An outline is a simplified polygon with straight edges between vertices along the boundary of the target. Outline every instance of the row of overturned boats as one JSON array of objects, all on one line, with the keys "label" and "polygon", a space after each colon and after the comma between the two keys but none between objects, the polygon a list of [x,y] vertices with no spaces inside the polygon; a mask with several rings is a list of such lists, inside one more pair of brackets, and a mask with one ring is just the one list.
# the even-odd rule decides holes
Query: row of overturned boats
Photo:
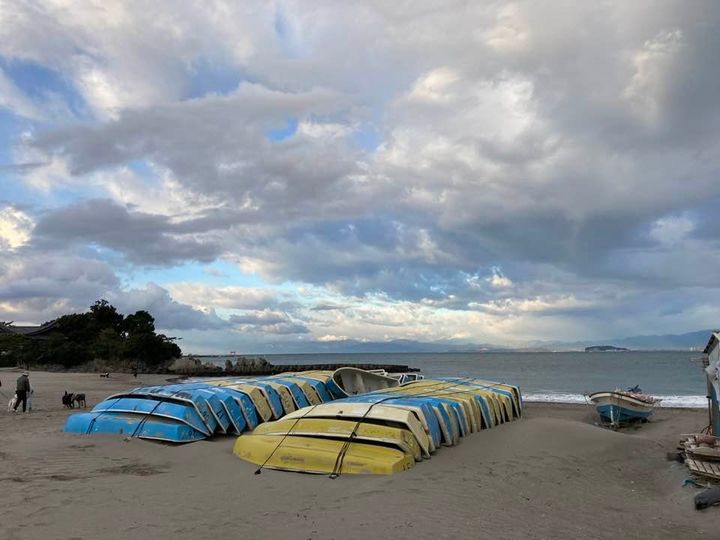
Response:
[{"label": "row of overturned boats", "polygon": [[238,457],[264,468],[323,474],[390,474],[411,468],[418,462],[428,458],[442,446],[455,446],[464,436],[522,417],[522,396],[517,386],[473,378],[453,377],[430,379],[400,374],[394,376],[347,367],[332,371],[294,372],[259,378],[223,378],[199,380],[177,384],[139,388],[109,397],[88,412],[71,415],[65,425],[65,432],[86,434],[107,433],[174,443],[194,442],[218,434],[237,435],[233,451]]}]

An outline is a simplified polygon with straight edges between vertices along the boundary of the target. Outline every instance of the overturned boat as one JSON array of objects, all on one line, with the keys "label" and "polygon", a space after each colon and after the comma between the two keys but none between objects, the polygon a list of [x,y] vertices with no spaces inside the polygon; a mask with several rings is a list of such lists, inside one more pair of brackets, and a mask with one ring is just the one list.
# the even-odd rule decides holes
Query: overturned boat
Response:
[{"label": "overturned boat", "polygon": [[333,475],[348,474],[391,474],[412,468],[415,462],[411,455],[397,449],[357,442],[349,445],[341,440],[298,436],[290,437],[279,435],[255,435],[237,438],[233,453],[244,460],[266,468],[315,474],[329,474]]},{"label": "overturned boat", "polygon": [[[288,414],[282,420],[264,424],[252,432],[238,437],[233,452],[242,459],[263,467],[307,473],[323,473],[335,476],[346,473],[357,474],[390,474],[406,470],[422,459],[428,459],[442,446],[452,446],[471,433],[522,417],[522,401],[520,391],[516,386],[469,378],[417,380],[401,386],[397,385],[299,409]],[[333,378],[342,389],[346,382],[341,377]]]},{"label": "overturned boat", "polygon": [[69,415],[64,428],[64,432],[82,434],[111,434],[174,443],[194,442],[219,434],[237,435],[255,428],[262,423],[279,419],[299,408],[335,399],[324,379],[313,373],[294,373],[291,377],[231,378],[196,380],[185,383],[136,388],[130,391],[108,397],[90,411]]},{"label": "overturned boat", "polygon": [[342,390],[345,397],[358,394],[364,394],[370,392],[396,387],[400,385],[399,380],[382,374],[363,370],[351,367],[344,367],[336,370],[332,375],[332,379]]}]

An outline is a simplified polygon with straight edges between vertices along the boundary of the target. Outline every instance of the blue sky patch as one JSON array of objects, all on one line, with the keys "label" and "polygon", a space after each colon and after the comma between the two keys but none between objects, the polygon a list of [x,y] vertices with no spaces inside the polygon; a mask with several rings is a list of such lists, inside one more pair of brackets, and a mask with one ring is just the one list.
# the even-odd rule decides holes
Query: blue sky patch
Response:
[{"label": "blue sky patch", "polygon": [[267,139],[272,142],[279,142],[289,138],[293,136],[297,132],[298,124],[298,120],[295,118],[289,118],[287,121],[285,126],[277,129],[271,130],[266,133]]},{"label": "blue sky patch", "polygon": [[73,114],[79,117],[89,117],[84,99],[77,91],[72,83],[59,72],[37,63],[8,58],[0,56],[0,67],[19,89],[30,99],[35,102],[44,102],[52,95],[59,96]]},{"label": "blue sky patch", "polygon": [[226,95],[235,91],[241,82],[246,81],[253,82],[236,67],[220,62],[210,61],[212,60],[204,58],[195,61],[191,69],[192,75],[187,84],[183,97],[186,99],[200,98],[209,94]]}]

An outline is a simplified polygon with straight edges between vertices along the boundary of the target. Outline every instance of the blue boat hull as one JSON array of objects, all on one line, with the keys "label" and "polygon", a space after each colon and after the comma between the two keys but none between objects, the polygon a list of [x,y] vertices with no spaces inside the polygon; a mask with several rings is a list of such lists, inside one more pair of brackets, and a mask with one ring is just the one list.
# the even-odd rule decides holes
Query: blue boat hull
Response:
[{"label": "blue boat hull", "polygon": [[192,428],[203,433],[207,436],[211,435],[201,416],[192,405],[156,399],[149,399],[133,397],[122,397],[120,398],[111,398],[97,404],[91,411],[96,412],[123,413],[137,415],[149,415],[172,419],[186,424]]},{"label": "blue boat hull", "polygon": [[653,414],[653,411],[639,411],[633,410],[617,405],[606,404],[597,406],[596,409],[602,418],[608,421],[617,423],[624,422],[628,422],[647,419]]},{"label": "blue boat hull", "polygon": [[318,395],[322,402],[329,402],[334,400],[330,393],[325,383],[313,378],[305,376],[297,375],[293,375],[293,378],[303,380],[307,382],[311,385]]},{"label": "blue boat hull", "polygon": [[176,443],[185,443],[198,441],[206,438],[205,434],[196,430],[184,423],[169,419],[146,415],[106,412],[90,412],[74,414],[68,417],[64,428],[64,432],[83,434],[111,434]]},{"label": "blue boat hull", "polygon": [[280,384],[286,387],[290,392],[297,407],[298,408],[303,408],[309,406],[310,404],[307,398],[303,392],[298,384],[288,380],[280,378],[272,378],[273,382]]}]

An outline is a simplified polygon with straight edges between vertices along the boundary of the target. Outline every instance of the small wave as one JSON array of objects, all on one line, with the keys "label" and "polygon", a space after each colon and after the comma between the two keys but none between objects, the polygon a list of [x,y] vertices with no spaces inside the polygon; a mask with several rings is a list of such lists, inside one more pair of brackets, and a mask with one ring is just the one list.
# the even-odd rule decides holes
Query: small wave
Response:
[{"label": "small wave", "polygon": [[[523,395],[523,400],[527,402],[551,403],[580,404],[590,403],[584,394],[564,393],[529,393]],[[661,399],[660,407],[685,408],[707,408],[707,397],[698,395],[658,395],[654,397]]]}]

